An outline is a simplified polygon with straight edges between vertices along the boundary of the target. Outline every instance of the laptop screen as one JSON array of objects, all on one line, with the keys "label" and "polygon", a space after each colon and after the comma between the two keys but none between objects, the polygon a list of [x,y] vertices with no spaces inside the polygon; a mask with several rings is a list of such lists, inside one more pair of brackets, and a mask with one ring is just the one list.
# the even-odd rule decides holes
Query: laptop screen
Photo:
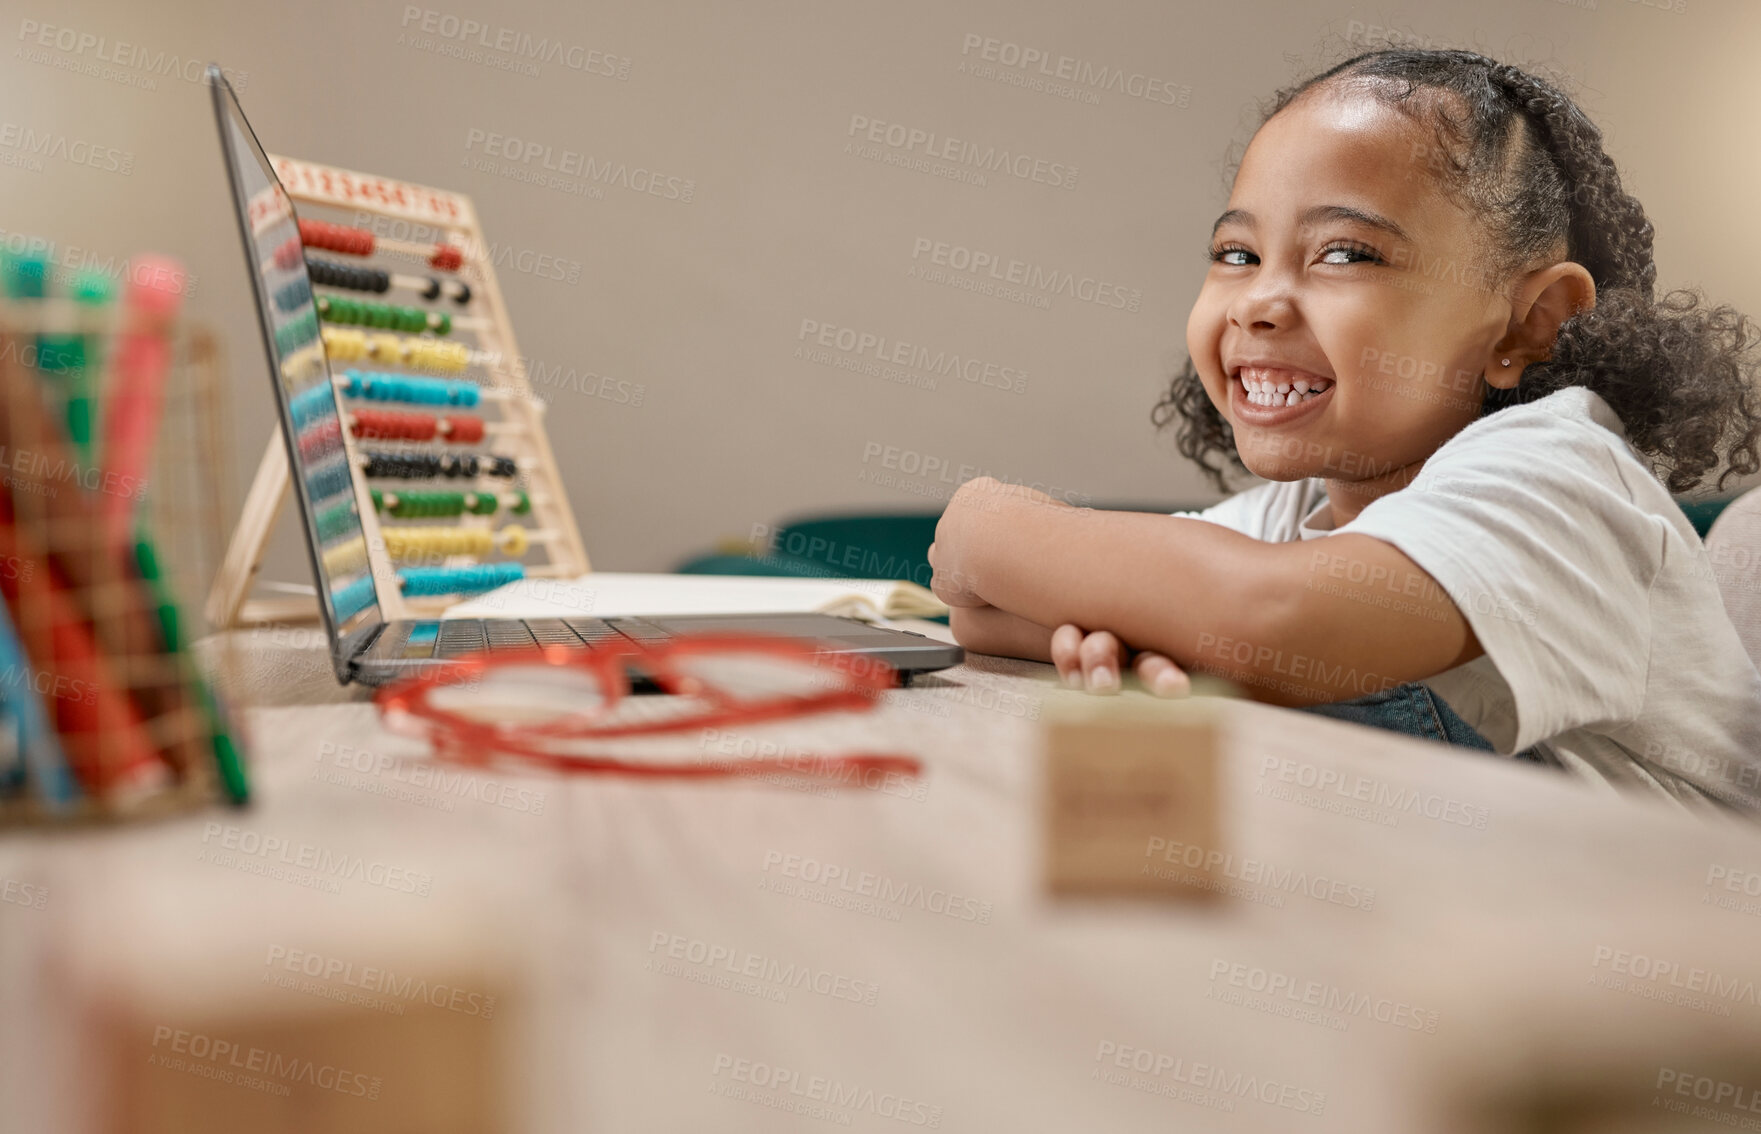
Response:
[{"label": "laptop screen", "polygon": [[340,658],[342,639],[381,620],[343,436],[341,414],[321,340],[318,317],[292,205],[244,117],[236,97],[216,66],[208,68],[228,171],[258,305],[294,483],[317,576],[319,597],[335,651]]}]

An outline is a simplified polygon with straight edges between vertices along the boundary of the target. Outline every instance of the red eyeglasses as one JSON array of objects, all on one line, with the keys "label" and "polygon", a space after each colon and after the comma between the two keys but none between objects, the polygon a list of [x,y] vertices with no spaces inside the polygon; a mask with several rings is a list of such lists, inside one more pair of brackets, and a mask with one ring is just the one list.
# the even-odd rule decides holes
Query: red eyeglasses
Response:
[{"label": "red eyeglasses", "polygon": [[[769,757],[721,761],[655,761],[591,751],[592,742],[747,724],[825,712],[870,710],[896,681],[893,668],[866,655],[829,651],[809,641],[754,636],[704,635],[670,639],[652,646],[623,642],[588,650],[555,646],[474,654],[381,690],[375,700],[388,730],[430,740],[438,757],[481,766],[499,758],[527,761],[564,772],[695,779],[738,776],[777,775],[863,784],[875,774],[916,776],[921,762],[907,755],[862,752],[829,757]],[[634,669],[670,696],[632,698],[630,674]]]}]

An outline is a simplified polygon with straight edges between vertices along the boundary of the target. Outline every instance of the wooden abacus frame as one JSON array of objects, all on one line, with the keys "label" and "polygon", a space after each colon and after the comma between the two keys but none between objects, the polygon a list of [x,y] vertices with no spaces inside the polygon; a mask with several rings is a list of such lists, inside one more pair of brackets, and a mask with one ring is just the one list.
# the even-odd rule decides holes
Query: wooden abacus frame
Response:
[{"label": "wooden abacus frame", "polygon": [[[300,207],[302,220],[326,220],[320,210],[343,210],[420,225],[462,253],[462,264],[450,275],[467,283],[472,291],[469,310],[475,317],[456,327],[455,333],[475,335],[477,351],[487,354],[485,390],[500,391],[501,422],[514,426],[496,448],[515,456],[536,527],[532,546],[545,548],[546,562],[525,567],[527,577],[573,577],[591,570],[542,422],[543,404],[534,397],[513,333],[486,241],[470,197],[457,193],[271,154],[271,160],[289,198]],[[271,437],[250,490],[239,523],[209,597],[206,615],[215,628],[317,619],[317,600],[301,596],[255,599],[248,597],[276,520],[292,489],[283,439]],[[396,565],[390,561],[361,466],[351,461],[372,576],[381,581],[378,606],[386,620],[437,615],[458,597],[410,597],[382,581],[396,578]],[[404,241],[377,239],[375,257],[392,257],[397,268],[426,274],[430,269],[415,267],[420,250]],[[452,518],[460,527],[493,527],[495,517],[466,514]]]}]

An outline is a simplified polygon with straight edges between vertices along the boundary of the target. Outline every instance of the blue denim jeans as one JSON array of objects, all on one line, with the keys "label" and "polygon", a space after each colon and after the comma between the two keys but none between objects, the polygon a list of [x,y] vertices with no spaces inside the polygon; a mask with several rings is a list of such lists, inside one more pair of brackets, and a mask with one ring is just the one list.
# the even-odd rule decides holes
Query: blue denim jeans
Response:
[{"label": "blue denim jeans", "polygon": [[[1445,702],[1422,683],[1412,682],[1348,701],[1305,706],[1303,710],[1337,719],[1487,752],[1494,751],[1493,745],[1466,722]],[[1540,763],[1548,762],[1531,748],[1515,754],[1516,759]]]}]

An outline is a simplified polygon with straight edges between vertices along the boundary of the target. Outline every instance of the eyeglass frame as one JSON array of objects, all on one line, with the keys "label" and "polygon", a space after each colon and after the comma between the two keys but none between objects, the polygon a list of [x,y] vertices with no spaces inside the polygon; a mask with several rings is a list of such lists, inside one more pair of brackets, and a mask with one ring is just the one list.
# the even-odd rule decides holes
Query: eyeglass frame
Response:
[{"label": "eyeglass frame", "polygon": [[[539,747],[543,741],[610,739],[750,723],[843,710],[864,711],[877,705],[881,693],[896,686],[897,671],[883,660],[804,639],[734,634],[700,634],[671,638],[653,646],[627,641],[586,649],[552,645],[472,653],[379,690],[375,697],[382,720],[394,731],[410,735],[402,720],[422,722],[420,735],[434,743],[437,754],[471,763],[486,763],[493,751],[569,771],[599,771],[651,776],[696,777],[774,772],[813,774],[786,760],[754,760],[731,766],[707,763],[661,764],[560,753]],[[662,720],[598,725],[571,719],[546,724],[510,726],[466,717],[434,705],[427,696],[437,690],[466,683],[494,670],[535,664],[585,670],[597,677],[601,696],[597,717],[611,717],[624,698],[633,695],[629,672],[631,662],[666,693],[710,699],[721,707],[707,712]],[[782,696],[743,705],[699,680],[667,668],[668,661],[738,652],[756,653],[823,666],[829,659],[844,681],[815,697]],[[851,767],[917,775],[921,762],[910,756],[865,753],[819,758],[826,773]]]}]

